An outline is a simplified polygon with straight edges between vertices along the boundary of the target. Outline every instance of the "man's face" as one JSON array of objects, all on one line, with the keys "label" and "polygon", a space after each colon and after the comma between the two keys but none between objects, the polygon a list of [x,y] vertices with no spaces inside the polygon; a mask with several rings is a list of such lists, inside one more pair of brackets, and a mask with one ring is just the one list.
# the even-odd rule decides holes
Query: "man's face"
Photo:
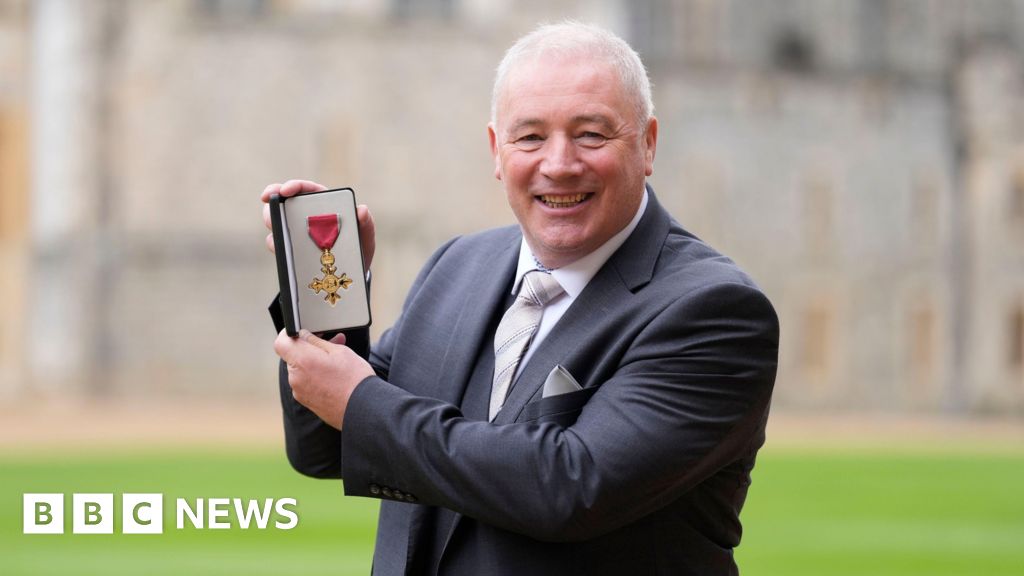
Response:
[{"label": "man's face", "polygon": [[652,173],[658,123],[652,118],[644,129],[638,125],[635,109],[612,66],[595,60],[556,59],[525,61],[511,70],[497,102],[496,124],[488,127],[497,178],[503,182],[512,209],[535,256],[547,267],[560,267],[590,253],[626,226],[638,209],[646,176]]}]

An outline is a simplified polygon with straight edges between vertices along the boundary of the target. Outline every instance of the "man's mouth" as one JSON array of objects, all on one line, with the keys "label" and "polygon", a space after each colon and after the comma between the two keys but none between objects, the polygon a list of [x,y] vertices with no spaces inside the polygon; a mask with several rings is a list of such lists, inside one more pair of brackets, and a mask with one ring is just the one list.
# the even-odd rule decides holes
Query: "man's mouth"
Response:
[{"label": "man's mouth", "polygon": [[570,208],[578,205],[588,200],[594,194],[590,193],[582,193],[571,195],[543,195],[537,196],[538,200],[550,208]]}]

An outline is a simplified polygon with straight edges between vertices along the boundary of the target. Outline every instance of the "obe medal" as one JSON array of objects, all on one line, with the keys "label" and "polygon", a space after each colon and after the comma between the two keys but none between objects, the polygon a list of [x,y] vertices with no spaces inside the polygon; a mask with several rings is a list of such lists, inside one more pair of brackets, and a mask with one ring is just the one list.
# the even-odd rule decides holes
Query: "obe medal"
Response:
[{"label": "obe medal", "polygon": [[342,289],[347,290],[353,282],[344,271],[339,277],[336,273],[335,258],[331,251],[338,237],[340,230],[340,216],[336,214],[324,214],[307,217],[308,232],[310,237],[322,252],[320,258],[322,278],[314,278],[308,287],[318,294],[322,289],[325,293],[324,299],[333,307],[339,298],[338,291]]}]

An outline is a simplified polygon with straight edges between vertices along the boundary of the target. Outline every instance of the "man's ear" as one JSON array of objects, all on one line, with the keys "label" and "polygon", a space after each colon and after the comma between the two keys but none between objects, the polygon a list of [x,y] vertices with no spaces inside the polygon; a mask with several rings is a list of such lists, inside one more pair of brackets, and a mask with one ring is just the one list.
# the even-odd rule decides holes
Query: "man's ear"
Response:
[{"label": "man's ear", "polygon": [[496,179],[501,180],[501,164],[497,139],[496,129],[494,123],[490,122],[487,126],[489,140],[492,156],[494,160],[494,175]]},{"label": "man's ear", "polygon": [[653,172],[653,164],[656,151],[657,139],[658,123],[656,118],[652,116],[648,121],[644,137],[645,141],[645,172],[646,176],[650,176]]}]

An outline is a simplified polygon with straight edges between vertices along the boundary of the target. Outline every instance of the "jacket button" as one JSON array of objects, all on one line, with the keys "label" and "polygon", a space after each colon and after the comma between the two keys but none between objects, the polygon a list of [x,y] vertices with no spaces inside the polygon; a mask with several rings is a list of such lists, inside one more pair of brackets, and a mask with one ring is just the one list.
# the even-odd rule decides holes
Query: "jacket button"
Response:
[{"label": "jacket button", "polygon": [[384,487],[382,490],[383,495],[388,498],[392,498],[393,494],[392,490],[388,487]]},{"label": "jacket button", "polygon": [[404,495],[402,491],[395,489],[397,490],[393,490],[393,497],[398,500],[402,500],[404,499]]},{"label": "jacket button", "polygon": [[415,503],[417,500],[415,496],[411,494],[406,493],[405,496],[405,500],[410,503]]},{"label": "jacket button", "polygon": [[381,493],[381,489],[378,485],[374,484],[371,484],[369,488],[370,494],[375,496],[380,494]]}]

